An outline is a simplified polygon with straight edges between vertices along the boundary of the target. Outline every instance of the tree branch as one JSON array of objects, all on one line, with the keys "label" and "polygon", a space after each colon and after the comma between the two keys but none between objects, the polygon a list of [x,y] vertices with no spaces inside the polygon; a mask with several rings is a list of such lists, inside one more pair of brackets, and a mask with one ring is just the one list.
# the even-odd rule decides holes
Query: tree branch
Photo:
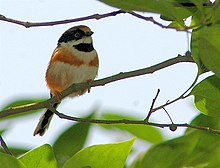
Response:
[{"label": "tree branch", "polygon": [[184,127],[191,128],[207,132],[214,134],[216,134],[220,135],[220,131],[207,127],[198,126],[192,125],[186,123],[182,124],[173,124],[175,123],[169,124],[161,124],[157,123],[147,122],[144,120],[130,120],[126,119],[116,120],[108,120],[98,119],[80,118],[74,117],[66,115],[57,111],[55,108],[51,107],[50,110],[54,112],[56,115],[62,119],[64,119],[79,122],[85,123],[102,124],[128,124],[132,125],[134,124],[145,125],[157,127],[162,128],[169,127]]},{"label": "tree branch", "polygon": [[179,31],[190,32],[187,30],[191,29],[191,27],[187,27],[186,25],[185,29],[181,28],[173,27],[164,25],[159,22],[156,21],[156,19],[155,21],[153,17],[146,17],[132,11],[133,12],[126,12],[133,16],[140,19],[147,21],[149,21],[158,26],[162,28],[169,29],[173,29],[177,31]]},{"label": "tree branch", "polygon": [[[161,128],[170,127],[168,128],[175,127],[186,127],[204,131],[215,134],[220,134],[219,130],[212,129],[208,127],[204,127],[192,125],[186,123],[182,124],[173,124],[175,123],[167,124],[161,124],[157,123],[147,122],[144,120],[129,120],[125,119],[117,120],[109,120],[95,119],[79,118],[70,116],[60,113],[54,108],[53,108],[52,104],[57,103],[57,101],[55,97],[54,97],[42,102],[32,104],[28,104],[23,106],[15,107],[1,111],[0,114],[0,118],[3,118],[12,115],[38,109],[44,108],[48,108],[61,118],[78,122],[90,123],[99,124],[137,124],[153,126]],[[88,83],[84,83],[74,84],[65,90],[60,94],[60,99],[62,99],[72,93],[82,89],[99,86],[103,86],[106,84],[120,80],[132,77],[153,73],[157,71],[173,65],[178,63],[185,62],[194,63],[194,62],[191,56],[182,56],[178,55],[178,56],[157,64],[150,67],[145,68],[128,72],[122,72],[118,74],[108,77],[102,79],[96,80],[89,84]],[[177,101],[176,99],[172,101],[165,104],[160,107],[155,108],[151,108],[151,111],[155,111],[159,109],[163,108],[169,104],[173,103],[173,102]],[[192,85],[178,98],[177,99],[179,100],[181,96],[181,98],[185,98],[187,96],[184,96],[195,83],[197,79],[198,78],[196,78]],[[1,142],[5,150],[4,140],[3,142],[1,136],[0,138]],[[159,93],[158,91],[154,99],[156,99]]]},{"label": "tree branch", "polygon": [[95,14],[83,17],[72,19],[61,20],[57,21],[45,22],[40,22],[36,23],[32,22],[16,20],[11,18],[8,18],[2,15],[0,15],[0,21],[5,21],[11,23],[17,24],[23,26],[27,28],[33,27],[46,26],[52,26],[62,24],[64,24],[76,22],[87,20],[95,19],[97,20],[108,17],[115,16],[119,14],[127,13],[121,10],[117,10],[119,11],[115,11],[104,14]]},{"label": "tree branch", "polygon": [[171,29],[173,29],[177,31],[184,31],[188,32],[189,29],[193,29],[190,27],[186,27],[185,29],[181,28],[172,27],[164,25],[159,22],[158,22],[152,17],[146,17],[141,15],[134,12],[126,12],[122,10],[118,10],[116,11],[115,11],[103,14],[95,14],[83,17],[76,18],[72,19],[60,20],[56,21],[44,22],[36,22],[22,21],[6,17],[6,16],[0,14],[0,21],[3,21],[19,25],[23,26],[27,28],[34,27],[47,26],[51,26],[63,24],[71,23],[88,20],[95,19],[97,20],[109,17],[115,16],[119,14],[129,14],[139,19],[141,19],[145,21],[151,22],[156,25],[162,28]]},{"label": "tree branch", "polygon": [[193,87],[196,83],[198,79],[199,75],[198,73],[195,79],[188,89],[182,94],[180,96],[173,100],[172,101],[168,101],[164,104],[158,107],[152,109],[151,112],[152,113],[169,105],[181,99],[183,99],[189,96],[191,94],[185,95],[189,90],[193,88]]},{"label": "tree branch", "polygon": [[[165,61],[158,64],[154,65],[153,66],[141,69],[128,72],[122,72],[118,74],[108,77],[102,79],[96,80],[90,83],[84,83],[74,84],[72,85],[61,93],[59,98],[61,100],[65,97],[72,93],[83,89],[92,87],[103,86],[109,83],[115,82],[116,81],[133,77],[139,76],[147,74],[150,74],[157,71],[181,62],[187,62],[194,63],[192,57],[188,56],[179,56],[178,54],[178,56]],[[51,98],[45,101],[37,103],[29,104],[17,107],[12,107],[12,108],[1,111],[0,112],[0,118],[3,118],[12,115],[34,110],[45,108],[50,108],[52,103],[53,104],[57,103],[57,99],[54,97]]]}]

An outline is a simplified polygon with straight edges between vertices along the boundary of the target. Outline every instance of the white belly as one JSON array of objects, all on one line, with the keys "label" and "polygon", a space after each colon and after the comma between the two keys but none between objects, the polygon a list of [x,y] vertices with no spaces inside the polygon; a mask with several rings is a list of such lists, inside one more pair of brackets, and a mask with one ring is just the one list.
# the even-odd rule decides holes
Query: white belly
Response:
[{"label": "white belly", "polygon": [[[86,65],[76,66],[61,62],[57,61],[58,62],[54,62],[50,67],[48,74],[50,77],[50,78],[54,80],[53,82],[59,85],[59,87],[63,90],[70,86],[71,84],[75,83],[79,83],[86,82],[89,80],[94,80],[94,79],[97,75],[98,71],[98,67],[90,66]],[[70,95],[72,96],[80,95],[77,93],[75,94]]]}]

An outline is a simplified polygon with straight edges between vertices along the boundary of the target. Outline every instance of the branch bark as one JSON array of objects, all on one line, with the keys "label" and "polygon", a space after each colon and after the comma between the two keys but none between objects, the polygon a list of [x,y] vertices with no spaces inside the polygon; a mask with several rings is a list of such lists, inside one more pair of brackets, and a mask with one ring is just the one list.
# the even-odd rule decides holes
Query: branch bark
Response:
[{"label": "branch bark", "polygon": [[12,155],[12,154],[6,144],[4,140],[0,134],[0,143],[2,147],[7,154]]},{"label": "branch bark", "polygon": [[[128,72],[122,72],[118,74],[108,77],[102,79],[96,80],[91,83],[84,83],[74,84],[72,85],[61,93],[59,98],[61,100],[70,94],[79,90],[92,87],[103,86],[109,83],[110,83],[124,79],[153,73],[157,71],[173,65],[178,63],[185,62],[194,63],[194,62],[191,56],[179,56],[175,57],[150,67],[145,68]],[[23,106],[15,107],[1,111],[0,112],[0,118],[3,118],[12,115],[34,110],[45,108],[50,108],[54,103],[58,103],[55,97],[54,97],[42,102],[32,104],[28,104]]]},{"label": "branch bark", "polygon": [[0,21],[3,21],[16,24],[23,26],[27,28],[33,27],[46,26],[52,26],[62,24],[64,24],[76,22],[87,20],[95,19],[97,20],[108,17],[115,16],[119,14],[127,13],[121,10],[117,10],[119,11],[115,11],[104,14],[95,14],[83,17],[71,19],[62,20],[47,22],[35,22],[22,21],[10,18],[5,17],[4,15],[0,15]]},{"label": "branch bark", "polygon": [[96,119],[83,118],[79,118],[66,115],[57,111],[55,108],[51,107],[50,110],[52,111],[58,116],[62,119],[70,120],[73,121],[86,123],[101,124],[130,124],[130,125],[134,124],[145,125],[157,127],[162,128],[169,127],[167,128],[176,127],[183,127],[196,129],[198,130],[220,135],[220,131],[218,130],[213,129],[208,127],[204,127],[200,126],[192,125],[186,123],[180,124],[176,124],[172,123],[170,124],[166,124],[147,122],[144,120],[127,120],[129,119],[114,120]]},{"label": "branch bark", "polygon": [[137,13],[133,12],[126,12],[122,10],[119,10],[115,11],[103,14],[93,14],[88,16],[71,19],[60,20],[47,22],[33,22],[17,20],[12,18],[9,18],[5,16],[0,14],[0,21],[3,21],[19,25],[23,26],[27,28],[34,27],[47,26],[51,26],[63,24],[71,23],[88,20],[94,19],[97,20],[109,17],[115,16],[121,14],[128,14],[137,18],[145,21],[150,22],[162,28],[171,29],[173,29],[177,31],[183,31],[188,32],[188,30],[194,28],[192,27],[187,27],[186,25],[185,29],[181,28],[171,27],[163,24],[157,21],[152,17],[146,17]]}]

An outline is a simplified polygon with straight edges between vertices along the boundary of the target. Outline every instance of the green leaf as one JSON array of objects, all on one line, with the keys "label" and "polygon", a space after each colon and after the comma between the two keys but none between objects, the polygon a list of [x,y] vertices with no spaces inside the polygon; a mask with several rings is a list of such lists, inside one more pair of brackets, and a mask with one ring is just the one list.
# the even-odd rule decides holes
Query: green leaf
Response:
[{"label": "green leaf", "polygon": [[193,30],[192,33],[191,40],[191,44],[190,44],[191,46],[192,56],[198,67],[198,74],[201,74],[207,71],[208,71],[208,70],[202,62],[200,56],[199,44],[198,41],[199,43],[198,35],[199,37],[198,33],[199,34],[198,30]]},{"label": "green leaf", "polygon": [[[209,26],[205,26],[197,30],[196,33],[193,34],[194,37],[192,42],[196,42],[197,51],[196,56],[197,63],[199,59],[205,66],[205,67],[212,71],[219,77],[220,77],[220,46],[220,24],[214,24],[216,25]],[[194,53],[192,49],[193,55]]]},{"label": "green leaf", "polygon": [[[106,125],[102,124],[104,125],[98,125],[101,126],[104,128],[111,129],[115,129],[113,128],[120,130],[128,132],[137,137],[148,142],[154,143],[158,143],[162,141],[163,139],[163,137],[159,130],[153,127],[144,125],[138,125],[120,124]],[[102,116],[103,119],[112,119],[116,120],[121,119],[138,120],[138,118],[129,116],[124,116],[119,114],[107,113],[103,113]]]},{"label": "green leaf", "polygon": [[194,102],[197,109],[204,114],[215,117],[220,117],[220,78],[219,78],[214,75],[205,79],[196,85],[192,90],[190,94],[195,96]]},{"label": "green leaf", "polygon": [[5,128],[3,129],[2,127],[0,130],[0,135],[1,135],[5,132],[8,130]]},{"label": "green leaf", "polygon": [[220,163],[220,140],[219,135],[215,135],[206,133],[201,131],[195,131],[181,137],[161,143],[161,144],[154,146],[146,152],[139,155],[132,164],[129,168],[161,168],[159,167],[166,168],[170,168],[191,167],[214,168],[219,167]]},{"label": "green leaf", "polygon": [[208,0],[176,0],[176,1],[185,3],[189,3],[190,2],[194,4],[201,10],[203,9],[200,9],[204,7],[202,6],[208,6],[209,2]]},{"label": "green leaf", "polygon": [[[10,152],[14,155],[12,156],[21,156],[19,155],[23,154],[29,150],[27,149],[26,149],[18,147],[9,147]],[[4,152],[4,150],[0,148],[0,152]]]},{"label": "green leaf", "polygon": [[[220,118],[218,117],[212,117],[205,115],[201,114],[199,115],[193,119],[191,123],[189,124],[193,125],[205,127],[211,128],[216,130],[220,130]],[[187,128],[185,133],[188,134],[186,133],[191,133],[193,131],[198,131],[192,128]]]},{"label": "green leaf", "polygon": [[220,1],[218,0],[219,1],[215,1],[215,5],[213,9],[213,14],[212,12],[213,15],[212,20],[213,24],[214,24],[218,23],[219,25],[220,17]]},{"label": "green leaf", "polygon": [[181,19],[189,17],[192,13],[192,11],[187,8],[185,8],[181,6],[176,6],[176,3],[172,1],[168,1],[162,0],[164,1],[152,0],[119,0],[121,1],[115,0],[98,0],[100,1],[111,6],[119,8],[126,11],[133,11],[150,12],[157,13],[161,14],[170,19],[175,20],[181,20]]},{"label": "green leaf", "polygon": [[[15,100],[9,103],[2,108],[2,110],[5,110],[13,107],[17,107],[29,104],[32,104],[44,101],[45,99],[41,98],[43,99],[33,99],[29,98],[31,99],[21,99]],[[32,114],[37,112],[41,110],[41,109],[37,110],[34,110],[22,113],[17,114],[7,117],[5,117],[1,119],[0,120],[5,119],[13,118],[18,117],[23,117],[21,116]]]},{"label": "green leaf", "polygon": [[28,152],[19,158],[19,160],[23,162],[27,168],[57,168],[57,162],[54,155],[53,150],[50,145],[46,144],[45,144]]},{"label": "green leaf", "polygon": [[36,103],[46,100],[47,99],[35,99],[29,98],[31,99],[18,99],[11,102],[4,106],[2,109],[3,110],[10,108],[15,107],[21,106],[29,104]]},{"label": "green leaf", "polygon": [[132,139],[127,141],[111,144],[96,145],[88,147],[84,149],[83,149],[77,153],[70,159],[66,162],[63,168],[72,168],[74,164],[74,168],[101,168],[123,168],[127,157],[130,152],[133,143],[135,139],[134,138]]},{"label": "green leaf", "polygon": [[0,152],[0,167],[3,168],[26,168],[24,164],[20,161],[18,160],[13,156],[6,154]]},{"label": "green leaf", "polygon": [[62,133],[55,142],[53,146],[55,155],[58,161],[58,166],[61,167],[65,162],[67,160],[73,156],[74,154],[80,150],[81,150],[84,145],[88,135],[89,129],[91,124],[87,123],[76,123],[78,124],[74,124],[69,128]]},{"label": "green leaf", "polygon": [[169,25],[169,27],[177,28],[179,30],[185,30],[186,26],[184,21],[182,20],[178,21],[180,20],[176,21],[172,21]]}]

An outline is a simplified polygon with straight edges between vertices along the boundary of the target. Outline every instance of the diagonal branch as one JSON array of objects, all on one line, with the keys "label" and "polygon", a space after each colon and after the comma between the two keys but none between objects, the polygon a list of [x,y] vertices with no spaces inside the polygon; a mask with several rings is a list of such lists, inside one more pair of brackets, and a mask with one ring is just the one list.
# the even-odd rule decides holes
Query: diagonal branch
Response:
[{"label": "diagonal branch", "polygon": [[197,73],[197,75],[193,82],[187,90],[178,97],[175,99],[171,101],[168,101],[164,104],[152,109],[151,112],[152,113],[169,105],[181,99],[183,99],[191,95],[189,94],[186,95],[186,94],[189,90],[193,88],[197,81],[199,77],[199,73]]},{"label": "diagonal branch", "polygon": [[154,105],[158,96],[160,92],[160,89],[158,89],[155,97],[152,101],[152,103],[150,109],[146,118],[145,117],[145,122],[148,122],[152,113],[152,111],[154,107]]},{"label": "diagonal branch", "polygon": [[[165,61],[149,67],[137,70],[126,72],[122,72],[118,74],[108,77],[102,79],[96,80],[90,83],[84,83],[74,84],[72,85],[61,93],[59,97],[60,99],[61,100],[70,94],[79,90],[92,87],[103,86],[109,83],[111,83],[120,80],[129,78],[153,73],[157,71],[181,62],[187,62],[194,63],[194,62],[191,56],[179,56],[178,54],[178,56]],[[3,118],[12,115],[34,110],[45,108],[50,108],[52,103],[53,104],[57,103],[56,97],[52,97],[52,98],[42,102],[32,104],[28,104],[23,106],[15,107],[1,111],[0,112],[0,118]]]},{"label": "diagonal branch", "polygon": [[159,22],[156,21],[156,19],[155,21],[153,17],[146,17],[137,13],[136,13],[132,11],[133,12],[126,12],[133,16],[137,18],[141,19],[145,21],[149,21],[158,26],[162,28],[169,29],[173,29],[177,31],[180,31],[189,32],[188,30],[192,28],[190,27],[185,26],[184,30],[183,28],[172,27],[168,25],[169,26],[164,25]]},{"label": "diagonal branch", "polygon": [[12,155],[12,154],[6,144],[4,140],[0,134],[0,144],[4,150],[7,154]]}]

